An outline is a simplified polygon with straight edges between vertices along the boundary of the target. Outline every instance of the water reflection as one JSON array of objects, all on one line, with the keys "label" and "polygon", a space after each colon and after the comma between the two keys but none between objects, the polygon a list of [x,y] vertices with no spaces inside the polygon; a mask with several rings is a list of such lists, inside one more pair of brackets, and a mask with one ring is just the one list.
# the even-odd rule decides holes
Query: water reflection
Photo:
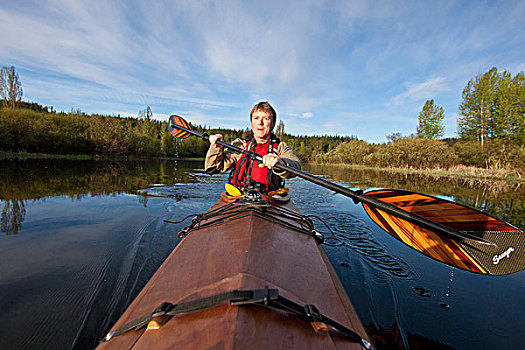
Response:
[{"label": "water reflection", "polygon": [[[154,185],[169,185],[175,183],[191,183],[196,182],[195,176],[186,170],[201,166],[202,161],[144,160],[124,161],[43,159],[1,159],[0,205],[3,205],[0,226],[0,232],[6,234],[17,234],[21,229],[26,213],[25,201],[30,200],[38,200],[49,197],[65,196],[78,200],[86,196],[103,196],[125,194],[136,194],[138,190]],[[139,199],[143,205],[147,207],[147,197],[143,196]]]},{"label": "water reflection", "polygon": [[[163,196],[172,194],[162,193],[162,185],[170,185],[176,183],[193,183],[197,181],[195,174],[186,171],[186,169],[202,168],[202,161],[144,160],[107,161],[44,159],[3,159],[1,163],[0,200],[3,205],[0,232],[6,234],[17,234],[20,230],[26,213],[24,201],[57,196],[66,196],[76,199],[89,195],[93,196],[127,194],[136,194],[138,190],[151,187],[158,187],[153,195]],[[410,174],[393,173],[374,170],[355,169],[331,166],[315,166],[309,165],[304,170],[317,174],[325,174],[342,182],[351,188],[391,188],[402,189],[434,195],[451,197],[456,202],[472,206],[525,230],[525,188],[518,183],[496,182],[451,178],[440,178]],[[140,198],[142,204],[146,207],[151,191]]]},{"label": "water reflection", "polygon": [[358,187],[363,189],[372,188],[385,188],[400,189],[438,196],[445,196],[459,203],[476,208],[525,230],[525,186],[517,182],[497,181],[490,181],[479,179],[468,179],[448,177],[440,177],[428,175],[409,174],[365,169],[357,169],[333,166],[307,166],[305,170],[319,174],[325,174],[353,188]]},{"label": "water reflection", "polygon": [[26,212],[24,201],[16,199],[2,201],[4,202],[4,208],[3,206],[0,222],[0,232],[7,234],[14,234],[18,233],[21,229],[22,223],[24,219]]}]

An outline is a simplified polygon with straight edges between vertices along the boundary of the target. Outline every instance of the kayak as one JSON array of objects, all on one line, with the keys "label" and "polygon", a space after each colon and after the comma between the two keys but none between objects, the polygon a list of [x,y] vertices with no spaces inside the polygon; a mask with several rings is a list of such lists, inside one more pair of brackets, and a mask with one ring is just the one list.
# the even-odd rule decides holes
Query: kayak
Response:
[{"label": "kayak", "polygon": [[230,197],[225,193],[205,214],[194,217],[191,224],[178,234],[183,238],[99,345],[99,349],[124,349],[221,348],[280,349],[284,348],[319,349],[372,349],[364,327],[321,245],[323,236],[315,230],[311,221],[300,213],[288,197],[280,200],[262,196],[257,192],[251,191],[244,196]]}]

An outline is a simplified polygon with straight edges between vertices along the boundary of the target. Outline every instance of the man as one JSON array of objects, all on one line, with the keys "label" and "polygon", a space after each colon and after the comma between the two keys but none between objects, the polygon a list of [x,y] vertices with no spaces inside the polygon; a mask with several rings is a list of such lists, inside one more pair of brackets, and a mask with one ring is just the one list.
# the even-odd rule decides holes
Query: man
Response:
[{"label": "man", "polygon": [[206,172],[212,174],[218,172],[223,173],[229,169],[235,169],[230,176],[230,183],[242,190],[253,188],[263,193],[279,189],[284,186],[283,178],[290,178],[295,175],[273,168],[279,162],[298,169],[302,168],[300,162],[290,146],[278,139],[272,132],[275,125],[277,116],[273,107],[267,102],[259,102],[253,108],[250,114],[251,125],[253,134],[245,140],[239,139],[234,140],[232,144],[236,146],[256,153],[262,156],[262,163],[250,159],[240,154],[224,151],[223,147],[218,146],[216,142],[224,137],[219,134],[209,136],[210,147],[207,153],[205,164]]}]

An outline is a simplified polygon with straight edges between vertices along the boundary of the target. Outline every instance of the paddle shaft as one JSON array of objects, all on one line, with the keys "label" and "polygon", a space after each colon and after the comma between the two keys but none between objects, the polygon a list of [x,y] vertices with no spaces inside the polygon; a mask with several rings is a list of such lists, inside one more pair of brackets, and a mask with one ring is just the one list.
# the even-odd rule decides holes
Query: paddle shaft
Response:
[{"label": "paddle shaft", "polygon": [[[368,196],[360,191],[354,191],[292,167],[288,166],[281,161],[274,166],[276,169],[286,171],[311,182],[353,199],[356,205],[359,201],[412,223],[442,234],[459,239],[468,239],[493,246],[495,244],[485,240],[476,236],[454,230],[445,226],[404,210],[391,204],[383,202],[373,197]],[[250,159],[262,162],[262,156],[255,153],[217,139],[216,144],[229,149],[237,153],[243,154]],[[178,125],[172,125],[172,127],[182,130],[199,137],[205,140],[209,140],[209,136],[185,127]]]}]

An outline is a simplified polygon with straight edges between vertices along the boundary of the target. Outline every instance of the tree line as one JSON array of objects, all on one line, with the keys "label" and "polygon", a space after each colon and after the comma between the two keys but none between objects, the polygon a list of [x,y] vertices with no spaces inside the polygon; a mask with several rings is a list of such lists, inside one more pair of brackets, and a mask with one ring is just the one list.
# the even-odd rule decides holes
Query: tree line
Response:
[{"label": "tree line", "polygon": [[[167,122],[148,118],[89,115],[78,110],[65,113],[38,111],[27,109],[17,109],[1,108],[0,113],[0,151],[37,153],[102,156],[183,157],[203,157],[208,149],[208,143],[199,138],[191,137],[179,142],[169,134]],[[501,139],[487,139],[485,145],[482,149],[477,140],[450,139],[446,140],[436,140],[414,136],[405,137],[391,134],[389,143],[379,144],[368,143],[351,137],[335,136],[296,136],[283,133],[279,137],[291,146],[303,162],[336,163],[385,167],[418,168],[448,168],[459,164],[487,168],[506,168],[525,169],[525,147],[507,143]],[[198,125],[193,125],[194,130],[208,134],[221,133],[229,143],[237,138],[248,137],[250,129],[237,130],[233,129],[209,128]]]},{"label": "tree line", "polygon": [[516,145],[508,144],[501,140],[485,140],[485,146],[481,148],[478,141],[457,139],[437,140],[415,137],[400,137],[383,144],[371,144],[364,141],[356,140],[340,144],[333,150],[323,154],[316,155],[315,161],[319,163],[362,165],[373,167],[422,169],[449,169],[460,165],[491,169],[515,169],[522,175],[525,171],[525,147]]},{"label": "tree line", "polygon": [[[475,140],[479,142],[480,147],[484,147],[486,140],[500,140],[508,144],[525,145],[525,75],[523,71],[514,76],[508,71],[499,72],[495,67],[487,72],[476,76],[469,80],[462,93],[462,99],[458,109],[457,130],[459,138],[463,140]],[[444,109],[434,104],[434,100],[427,100],[419,116],[419,123],[416,136],[424,138],[439,139],[444,133],[443,119],[444,121]]]},{"label": "tree line", "polygon": [[[89,115],[79,110],[72,110],[68,112],[50,112],[47,107],[29,104],[30,108],[0,108],[0,150],[14,152],[102,156],[145,156],[168,157],[203,157],[209,147],[209,143],[195,137],[188,138],[181,142],[176,140],[169,134],[167,122],[154,119],[150,108],[139,112],[139,117],[106,116],[95,114]],[[337,136],[295,136],[282,133],[280,137],[292,146],[296,152],[304,161],[313,160],[316,154],[324,153],[333,149],[342,143],[350,141],[353,137]],[[209,134],[222,133],[227,141],[232,141],[237,138],[245,138],[252,132],[248,129],[241,130],[217,128],[209,128],[198,125],[193,125],[194,130]]]},{"label": "tree line", "polygon": [[[432,100],[426,101],[418,118],[417,134],[406,136],[397,133],[387,136],[389,142],[382,144],[371,144],[351,136],[298,136],[285,133],[284,122],[280,121],[275,130],[277,136],[290,145],[303,162],[340,163],[381,167],[444,168],[460,164],[481,167],[525,169],[525,74],[521,72],[513,77],[509,71],[499,73],[496,67],[471,79],[463,91],[463,98],[459,107],[458,130],[459,139],[438,140],[444,133],[444,110]],[[204,157],[208,146],[207,142],[197,138],[189,138],[179,143],[169,134],[166,122],[155,120],[150,107],[138,112],[138,117],[107,116],[95,114],[89,115],[73,109],[69,112],[57,112],[53,108],[21,100],[23,91],[16,70],[12,66],[1,68],[0,91],[0,151],[102,156]],[[197,131],[210,134],[222,133],[227,141],[245,137],[250,133],[249,129],[238,130],[215,128],[193,125]]]}]

